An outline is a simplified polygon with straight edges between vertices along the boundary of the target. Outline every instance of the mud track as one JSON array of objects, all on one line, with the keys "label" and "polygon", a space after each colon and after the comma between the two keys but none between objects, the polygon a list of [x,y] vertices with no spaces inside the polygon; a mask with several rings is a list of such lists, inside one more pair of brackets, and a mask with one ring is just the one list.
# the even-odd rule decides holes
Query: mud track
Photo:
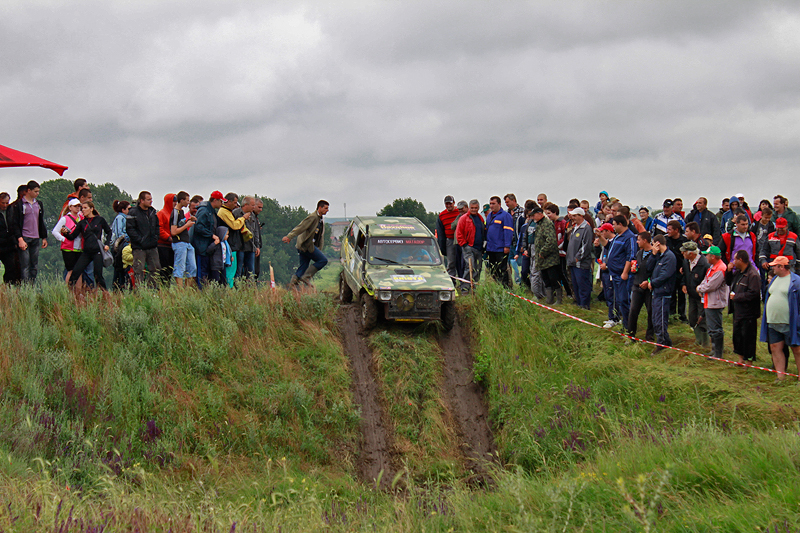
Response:
[{"label": "mud track", "polygon": [[396,471],[392,459],[391,427],[380,401],[380,387],[375,380],[374,359],[365,337],[361,332],[361,320],[358,305],[341,305],[338,314],[338,321],[345,354],[349,357],[353,375],[353,390],[354,398],[361,410],[361,438],[356,466],[360,477],[364,482],[375,483],[380,477],[380,488],[385,489],[390,487]]},{"label": "mud track", "polygon": [[470,346],[469,333],[463,330],[458,319],[453,329],[447,333],[440,334],[438,340],[443,356],[444,389],[442,392],[456,426],[456,431],[460,441],[460,448],[466,459],[467,466],[475,475],[475,481],[488,484],[492,483],[489,465],[497,462],[496,449],[488,415],[488,409],[485,401],[483,388],[474,381],[473,366],[474,361]]}]

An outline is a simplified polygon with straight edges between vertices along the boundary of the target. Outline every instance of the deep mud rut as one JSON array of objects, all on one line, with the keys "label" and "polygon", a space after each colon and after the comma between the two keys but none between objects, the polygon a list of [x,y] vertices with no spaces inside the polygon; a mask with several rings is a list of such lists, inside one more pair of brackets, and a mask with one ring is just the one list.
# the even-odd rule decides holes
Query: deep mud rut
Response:
[{"label": "deep mud rut", "polygon": [[358,307],[354,305],[342,305],[339,310],[338,320],[345,353],[349,357],[353,375],[353,386],[354,398],[361,410],[361,439],[357,464],[358,474],[363,481],[373,483],[380,478],[380,487],[384,489],[389,488],[394,477],[396,470],[392,462],[392,451],[391,432],[383,409],[380,403],[380,388],[374,377],[373,364],[373,356],[365,337],[361,332],[361,321]]},{"label": "deep mud rut", "polygon": [[[467,467],[473,474],[473,480],[482,484],[492,484],[489,465],[497,461],[496,450],[482,387],[474,382],[473,361],[468,333],[463,330],[457,320],[455,327],[449,332],[438,335],[438,341],[443,357],[443,389],[442,394],[454,423],[460,449]],[[354,398],[361,410],[361,438],[356,466],[360,477],[364,482],[373,483],[380,478],[380,488],[388,489],[398,469],[398,460],[393,449],[391,424],[381,404],[380,386],[375,379],[374,360],[365,335],[361,332],[361,320],[358,305],[340,305],[338,321],[344,349],[352,368]]]},{"label": "deep mud rut", "polygon": [[460,440],[460,448],[466,459],[467,466],[474,474],[477,481],[491,483],[489,464],[497,462],[496,449],[488,415],[488,409],[485,401],[483,388],[474,381],[473,360],[468,332],[463,331],[458,319],[455,326],[450,332],[440,335],[438,339],[443,356],[444,389],[442,393],[455,422],[457,435]]}]

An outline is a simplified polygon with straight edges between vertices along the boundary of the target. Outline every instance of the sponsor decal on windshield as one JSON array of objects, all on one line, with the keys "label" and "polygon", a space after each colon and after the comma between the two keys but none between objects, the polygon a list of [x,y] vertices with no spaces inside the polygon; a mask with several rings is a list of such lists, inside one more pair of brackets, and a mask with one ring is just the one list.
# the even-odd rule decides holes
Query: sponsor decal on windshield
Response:
[{"label": "sponsor decal on windshield", "polygon": [[378,224],[379,228],[386,230],[390,230],[394,229],[401,230],[412,230],[416,229],[415,226],[407,224]]}]

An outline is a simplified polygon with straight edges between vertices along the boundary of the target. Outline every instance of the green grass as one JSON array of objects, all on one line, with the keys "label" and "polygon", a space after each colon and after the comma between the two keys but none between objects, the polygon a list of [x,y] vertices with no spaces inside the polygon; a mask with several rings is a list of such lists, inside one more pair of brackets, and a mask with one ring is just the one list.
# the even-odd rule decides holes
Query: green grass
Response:
[{"label": "green grass", "polygon": [[[456,444],[441,397],[441,357],[431,328],[388,327],[371,335],[379,380],[405,467],[401,493],[382,492],[355,479],[353,464],[358,437],[357,410],[352,403],[348,364],[335,331],[336,306],[329,294],[303,295],[248,286],[235,290],[141,292],[129,295],[98,295],[77,301],[60,285],[43,285],[34,289],[0,287],[0,305],[10,329],[0,340],[0,531],[52,531],[68,524],[74,532],[105,524],[108,531],[232,531],[338,531],[775,531],[800,531],[800,426],[796,409],[800,388],[772,386],[772,375],[666,351],[652,358],[646,346],[627,346],[614,334],[571,321],[509,296],[491,283],[458,303],[474,335],[477,375],[485,385],[502,467],[495,470],[495,486],[485,490],[468,485],[457,463]],[[585,313],[566,303],[562,309],[598,323],[604,318],[604,307]],[[691,346],[691,331],[677,324],[671,329],[677,345]]]}]

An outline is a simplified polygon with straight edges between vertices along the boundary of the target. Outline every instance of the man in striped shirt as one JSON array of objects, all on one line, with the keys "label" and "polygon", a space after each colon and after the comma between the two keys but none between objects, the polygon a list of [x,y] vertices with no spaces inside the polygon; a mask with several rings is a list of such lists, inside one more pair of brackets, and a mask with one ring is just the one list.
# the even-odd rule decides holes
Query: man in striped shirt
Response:
[{"label": "man in striped shirt", "polygon": [[683,232],[685,229],[685,220],[679,215],[673,213],[673,201],[667,198],[663,203],[663,211],[659,214],[655,216],[652,228],[652,235],[667,235],[667,226],[670,220],[675,220],[679,222]]}]

